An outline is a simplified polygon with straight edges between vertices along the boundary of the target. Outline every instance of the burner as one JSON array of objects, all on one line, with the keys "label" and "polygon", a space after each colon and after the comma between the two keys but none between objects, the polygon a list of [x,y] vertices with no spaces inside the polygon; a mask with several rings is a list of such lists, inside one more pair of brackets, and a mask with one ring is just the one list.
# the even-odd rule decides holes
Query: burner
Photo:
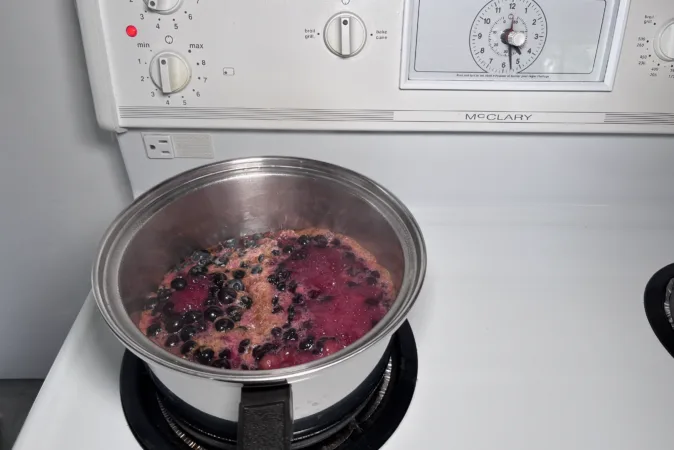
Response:
[{"label": "burner", "polygon": [[[349,396],[320,414],[320,421],[315,417],[302,418],[293,423],[292,449],[321,450],[372,450],[380,448],[393,433],[402,420],[412,399],[417,377],[417,351],[411,328],[407,321],[392,338],[387,352],[370,376]],[[165,448],[207,450],[236,449],[236,436],[237,424],[213,417],[195,409],[178,398],[153,377],[143,362],[127,351],[123,359],[120,383],[122,405],[128,423],[139,444],[145,449]]]},{"label": "burner", "polygon": [[649,281],[646,287],[644,298],[644,304],[647,317],[652,328],[661,343],[670,354],[674,357],[674,318],[672,315],[672,295],[674,288],[674,263],[658,271]]}]

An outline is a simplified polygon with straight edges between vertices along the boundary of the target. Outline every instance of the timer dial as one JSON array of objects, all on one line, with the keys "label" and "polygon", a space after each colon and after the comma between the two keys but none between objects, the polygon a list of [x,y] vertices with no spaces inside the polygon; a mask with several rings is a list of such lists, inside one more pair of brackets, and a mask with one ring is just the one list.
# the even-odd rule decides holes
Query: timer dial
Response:
[{"label": "timer dial", "polygon": [[486,72],[501,74],[516,74],[526,69],[538,58],[545,44],[547,33],[547,22],[541,7],[533,0],[491,0],[477,15],[472,25],[469,39],[471,52],[474,60],[480,68]]}]

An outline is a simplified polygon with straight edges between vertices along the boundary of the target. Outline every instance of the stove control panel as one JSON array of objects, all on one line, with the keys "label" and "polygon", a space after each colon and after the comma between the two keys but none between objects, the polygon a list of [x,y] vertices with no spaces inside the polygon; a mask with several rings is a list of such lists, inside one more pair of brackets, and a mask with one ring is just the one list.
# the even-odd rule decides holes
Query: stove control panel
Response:
[{"label": "stove control panel", "polygon": [[674,4],[669,0],[387,0],[132,0],[118,1],[76,0],[98,119],[102,127],[122,132],[127,128],[286,129],[416,131],[674,133]]}]

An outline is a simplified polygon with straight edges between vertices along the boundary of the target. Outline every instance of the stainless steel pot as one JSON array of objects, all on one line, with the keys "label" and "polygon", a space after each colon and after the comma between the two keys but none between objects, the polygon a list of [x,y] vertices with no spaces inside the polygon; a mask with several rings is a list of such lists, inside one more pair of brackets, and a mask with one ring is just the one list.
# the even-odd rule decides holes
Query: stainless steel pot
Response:
[{"label": "stainless steel pot", "polygon": [[[116,218],[105,236],[93,270],[92,283],[97,304],[108,325],[126,347],[146,362],[156,377],[171,391],[189,405],[214,417],[236,422],[239,418],[239,405],[243,386],[290,385],[292,393],[291,418],[300,419],[320,413],[347,396],[372,372],[384,353],[391,336],[404,321],[416,299],[424,278],[426,262],[425,246],[419,227],[406,207],[392,194],[368,178],[340,167],[316,161],[296,158],[263,157],[218,162],[183,173],[159,185],[139,198]],[[140,300],[155,289],[162,276],[178,259],[194,250],[210,246],[230,237],[271,230],[307,227],[324,227],[353,237],[373,253],[390,271],[399,293],[390,311],[366,336],[340,352],[304,365],[269,371],[242,371],[224,370],[200,365],[170,354],[154,344],[141,333],[134,322]]]}]

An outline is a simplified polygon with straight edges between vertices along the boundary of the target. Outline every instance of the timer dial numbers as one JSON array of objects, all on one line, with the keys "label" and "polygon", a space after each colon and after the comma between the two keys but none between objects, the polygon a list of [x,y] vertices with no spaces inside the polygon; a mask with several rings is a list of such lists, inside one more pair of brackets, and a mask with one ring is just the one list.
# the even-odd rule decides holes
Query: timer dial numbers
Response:
[{"label": "timer dial numbers", "polygon": [[469,39],[471,52],[474,60],[479,67],[486,72],[501,74],[516,74],[526,69],[537,59],[544,47],[547,34],[547,23],[544,13],[538,4],[532,0],[493,0],[483,7],[476,17],[472,25]]}]

